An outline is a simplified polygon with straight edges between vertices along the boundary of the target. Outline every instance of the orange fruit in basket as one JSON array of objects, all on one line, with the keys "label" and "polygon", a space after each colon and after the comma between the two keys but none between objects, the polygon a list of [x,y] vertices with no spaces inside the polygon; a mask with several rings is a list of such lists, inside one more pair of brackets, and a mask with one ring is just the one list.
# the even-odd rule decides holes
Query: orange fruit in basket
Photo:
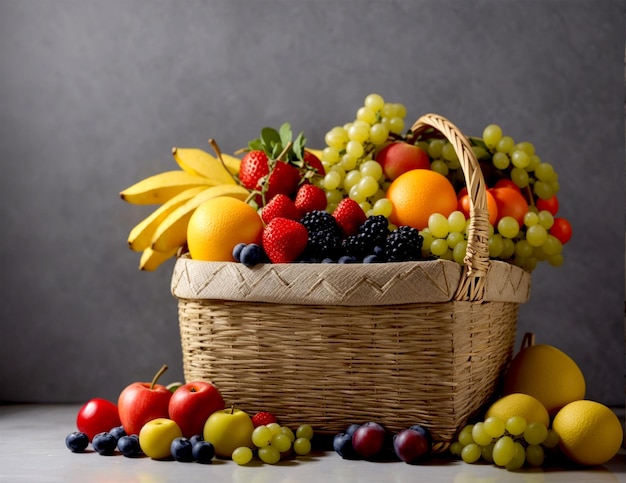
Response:
[{"label": "orange fruit in basket", "polygon": [[198,206],[191,217],[187,227],[187,242],[191,258],[196,260],[215,261],[234,261],[232,254],[233,248],[239,243],[260,243],[263,227],[263,223],[256,210],[243,201],[232,197],[223,196],[210,199]]},{"label": "orange fruit in basket", "polygon": [[395,179],[387,189],[386,196],[392,203],[392,211],[389,220],[397,226],[406,225],[421,230],[428,226],[428,218],[434,213],[440,213],[446,217],[457,209],[457,199],[454,187],[446,177],[434,171],[427,169],[416,169],[404,173]]},{"label": "orange fruit in basket", "polygon": [[[492,226],[495,226],[496,221],[498,218],[498,208],[495,199],[492,194],[488,190],[486,192],[487,209],[489,213],[489,221]],[[460,196],[458,202],[458,210],[462,212],[465,215],[466,219],[470,219],[470,198],[468,194],[463,194],[465,195]]]}]

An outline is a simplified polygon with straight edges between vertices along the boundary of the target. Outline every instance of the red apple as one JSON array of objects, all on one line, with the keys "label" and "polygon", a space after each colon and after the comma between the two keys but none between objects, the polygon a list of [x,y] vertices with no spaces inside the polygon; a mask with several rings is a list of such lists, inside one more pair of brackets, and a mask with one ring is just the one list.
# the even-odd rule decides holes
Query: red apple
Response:
[{"label": "red apple", "polygon": [[121,425],[120,419],[117,406],[113,402],[100,398],[95,398],[90,400],[81,407],[77,414],[76,426],[78,430],[86,434],[90,442],[95,435],[101,432],[109,431],[113,428]]},{"label": "red apple", "polygon": [[121,392],[118,401],[118,409],[121,422],[127,434],[130,435],[134,434],[139,435],[141,428],[149,421],[159,418],[168,418],[168,406],[172,393],[163,385],[156,384],[159,377],[166,371],[168,366],[164,365],[155,376],[151,383],[136,382],[129,385]]},{"label": "red apple", "polygon": [[430,160],[428,154],[418,147],[414,145],[401,141],[396,141],[386,146],[377,154],[375,159],[381,166],[386,177],[390,180],[394,180],[402,174],[413,169],[430,169]]},{"label": "red apple", "polygon": [[218,390],[212,383],[205,381],[197,381],[195,382],[190,382],[181,386],[174,391],[170,400],[168,410],[170,419],[174,420],[178,424],[182,431],[184,437],[189,438],[198,434],[202,434],[205,424],[209,416],[216,411],[225,409],[224,399]]}]

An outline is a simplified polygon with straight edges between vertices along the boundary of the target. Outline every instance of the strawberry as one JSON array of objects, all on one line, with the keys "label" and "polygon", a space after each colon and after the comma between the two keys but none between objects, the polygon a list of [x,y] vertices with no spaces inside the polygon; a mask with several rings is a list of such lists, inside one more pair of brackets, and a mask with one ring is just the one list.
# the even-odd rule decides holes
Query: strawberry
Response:
[{"label": "strawberry", "polygon": [[262,425],[267,425],[273,423],[277,423],[277,419],[271,413],[266,411],[256,413],[251,419],[253,424],[255,428]]},{"label": "strawberry", "polygon": [[273,219],[278,217],[285,218],[297,221],[301,219],[301,214],[293,200],[284,194],[277,194],[262,208],[261,217],[265,224],[267,224]]},{"label": "strawberry", "polygon": [[258,150],[254,150],[246,153],[241,162],[239,177],[244,187],[251,190],[257,190],[263,194],[256,201],[267,202],[277,194],[292,195],[296,190],[301,178],[300,173],[296,167],[281,161],[270,161],[266,153]]},{"label": "strawberry", "polygon": [[298,190],[295,199],[295,206],[302,215],[310,211],[317,210],[326,210],[327,202],[325,191],[315,185],[309,184],[303,184]]},{"label": "strawberry", "polygon": [[358,203],[350,198],[344,198],[337,206],[333,213],[333,216],[337,222],[345,236],[355,235],[357,232],[359,227],[364,223],[367,218],[367,216]]},{"label": "strawberry", "polygon": [[272,263],[289,263],[295,261],[304,251],[307,245],[308,237],[308,232],[305,226],[296,221],[278,217],[273,219],[264,229],[262,235],[262,245],[264,250]]},{"label": "strawberry", "polygon": [[245,188],[252,190],[257,189],[259,179],[269,174],[268,159],[267,155],[263,151],[257,150],[251,150],[242,159],[240,167],[239,176],[240,180]]},{"label": "strawberry", "polygon": [[304,161],[308,166],[316,171],[318,175],[323,176],[325,175],[325,170],[321,161],[316,155],[309,151],[305,149],[303,157]]}]

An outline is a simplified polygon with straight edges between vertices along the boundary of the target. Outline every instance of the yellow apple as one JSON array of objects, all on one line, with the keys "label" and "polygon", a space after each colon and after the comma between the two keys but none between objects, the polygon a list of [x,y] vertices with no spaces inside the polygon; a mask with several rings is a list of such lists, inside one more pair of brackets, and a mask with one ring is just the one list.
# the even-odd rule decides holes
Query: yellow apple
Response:
[{"label": "yellow apple", "polygon": [[163,459],[171,457],[170,447],[173,440],[182,436],[182,431],[176,422],[170,419],[164,418],[158,418],[147,422],[141,429],[139,435],[139,444],[142,451],[149,457],[155,459]]},{"label": "yellow apple", "polygon": [[203,433],[204,440],[213,444],[216,455],[225,458],[230,458],[234,450],[239,447],[248,447],[253,448],[252,437],[254,426],[250,417],[247,413],[241,410],[233,408],[218,410],[211,414],[205,423]]}]

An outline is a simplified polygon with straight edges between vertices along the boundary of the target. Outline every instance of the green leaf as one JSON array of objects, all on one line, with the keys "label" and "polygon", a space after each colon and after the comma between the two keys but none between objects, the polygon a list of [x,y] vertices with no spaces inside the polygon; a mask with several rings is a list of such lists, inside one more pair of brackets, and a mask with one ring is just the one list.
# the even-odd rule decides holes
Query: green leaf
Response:
[{"label": "green leaf", "polygon": [[303,161],[304,159],[303,155],[304,153],[304,148],[306,141],[304,137],[302,132],[301,132],[294,141],[293,144],[293,151],[298,160]]},{"label": "green leaf", "polygon": [[292,140],[292,131],[289,123],[286,123],[282,124],[279,130],[279,135],[281,144],[283,148],[289,144]]}]

